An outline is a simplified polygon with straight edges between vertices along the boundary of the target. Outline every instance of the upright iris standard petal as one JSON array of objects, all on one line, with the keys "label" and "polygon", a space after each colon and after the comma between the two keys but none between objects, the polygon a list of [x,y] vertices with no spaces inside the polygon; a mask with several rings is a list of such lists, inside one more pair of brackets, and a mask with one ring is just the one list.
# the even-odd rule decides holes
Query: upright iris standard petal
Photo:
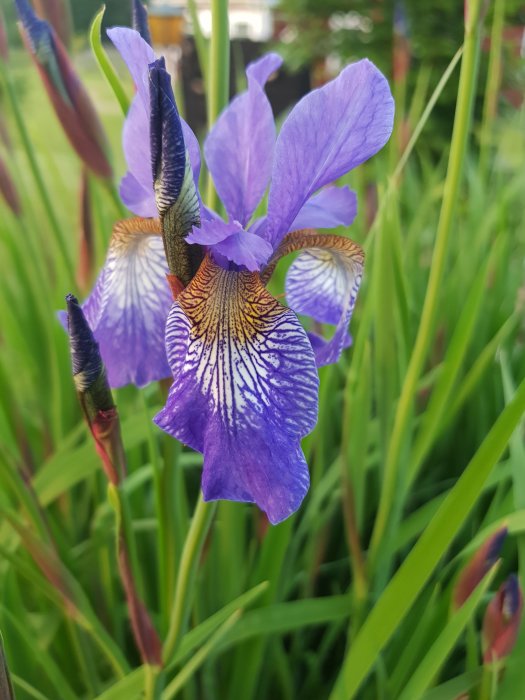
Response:
[{"label": "upright iris standard petal", "polygon": [[269,54],[249,65],[247,69],[248,90],[235,98],[219,117],[206,140],[204,146],[205,158],[213,178],[215,186],[230,218],[238,221],[245,227],[265,192],[270,177],[275,139],[275,127],[271,106],[264,92],[264,86],[270,75],[281,66],[282,59],[275,54]]},{"label": "upright iris standard petal", "polygon": [[348,329],[362,277],[364,261],[364,254],[362,248],[348,238],[306,230],[293,232],[285,237],[263,274],[263,280],[269,279],[279,259],[285,255],[296,251],[303,250],[288,270],[286,281],[286,293],[288,305],[299,314],[310,316],[315,322],[335,325],[335,330],[329,341],[316,333],[309,333],[318,366],[330,364],[338,360],[342,351],[349,343]]},{"label": "upright iris standard petal", "polygon": [[208,256],[190,285],[180,294],[169,315],[166,334],[169,361],[174,380],[165,408],[154,419],[163,430],[204,454],[203,491],[205,500],[225,499],[257,503],[272,523],[281,522],[298,508],[308,488],[308,470],[300,446],[300,439],[312,430],[317,418],[318,379],[311,346],[294,313],[281,305],[266,291],[256,273],[228,271],[220,267]]},{"label": "upright iris standard petal", "polygon": [[394,106],[387,81],[377,68],[367,60],[362,60],[345,68],[336,79],[305,96],[292,111],[284,123],[276,143],[268,205],[268,223],[264,235],[275,246],[289,230],[304,203],[321,187],[332,182],[376,153],[387,141],[392,131]]},{"label": "upright iris standard petal", "polygon": [[167,270],[158,221],[137,219],[119,222],[114,229],[106,261],[92,292],[83,305],[83,311],[97,341],[106,367],[109,383],[114,388],[133,383],[140,386],[169,376],[170,372],[167,360],[164,339],[165,325],[171,302],[171,295],[165,277]]},{"label": "upright iris standard petal", "polygon": [[[126,118],[123,131],[123,150],[129,170],[121,181],[120,194],[123,201],[129,209],[139,216],[148,217],[157,217],[151,165],[149,65],[156,60],[155,52],[137,31],[127,28],[116,27],[108,29],[107,33],[126,64],[131,75],[137,91]],[[190,127],[181,119],[184,138],[189,154],[195,182],[198,182],[200,167],[200,154],[198,142]]]}]

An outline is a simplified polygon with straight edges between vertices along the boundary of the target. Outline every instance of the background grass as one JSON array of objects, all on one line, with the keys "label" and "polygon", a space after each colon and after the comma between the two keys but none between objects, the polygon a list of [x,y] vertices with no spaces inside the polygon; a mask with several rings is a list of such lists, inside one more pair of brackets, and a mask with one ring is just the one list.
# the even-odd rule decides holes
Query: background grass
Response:
[{"label": "background grass", "polygon": [[[471,132],[427,357],[403,436],[387,524],[375,551],[369,548],[379,503],[384,494],[385,470],[399,398],[420,324],[444,190],[448,153],[417,145],[404,170],[392,177],[403,149],[403,118],[413,130],[440,76],[434,76],[423,96],[399,106],[396,132],[384,152],[346,178],[359,194],[360,212],[351,230],[340,231],[363,244],[367,252],[366,273],[352,325],[354,344],[337,365],[321,369],[320,419],[304,443],[312,480],[310,493],[298,514],[273,529],[255,507],[220,502],[185,600],[184,635],[168,660],[161,697],[214,700],[218,698],[386,698],[450,700],[480,684],[480,619],[492,591],[513,570],[525,574],[525,472],[522,417],[525,406],[524,283],[525,233],[523,206],[525,151],[523,110],[506,110],[491,125],[480,154],[478,121]],[[2,150],[23,202],[20,218],[1,203],[0,232],[0,625],[17,698],[133,700],[142,696],[146,673],[135,650],[115,559],[114,515],[106,497],[106,483],[74,397],[66,337],[55,316],[67,292],[86,293],[75,285],[75,269],[63,260],[77,260],[81,167],[62,134],[33,67],[23,52],[12,52],[8,72],[59,223],[61,240],[48,224],[4,90],[2,107],[12,138],[12,150]],[[150,421],[164,400],[165,386],[151,385],[140,392],[131,386],[116,392],[130,472],[124,488],[130,507],[138,556],[136,582],[163,639],[168,631],[179,566],[198,493],[202,459],[162,434]],[[455,616],[449,611],[452,581],[477,545],[504,522],[511,532],[498,570],[491,571],[468,605]],[[123,172],[120,108],[88,53],[77,56],[76,66],[97,106],[111,143],[116,176]],[[97,261],[102,262],[113,222],[122,214],[106,188],[92,179],[91,186]],[[525,634],[521,634],[496,697],[517,699],[525,689]],[[272,283],[272,292],[282,292],[284,266]]]}]

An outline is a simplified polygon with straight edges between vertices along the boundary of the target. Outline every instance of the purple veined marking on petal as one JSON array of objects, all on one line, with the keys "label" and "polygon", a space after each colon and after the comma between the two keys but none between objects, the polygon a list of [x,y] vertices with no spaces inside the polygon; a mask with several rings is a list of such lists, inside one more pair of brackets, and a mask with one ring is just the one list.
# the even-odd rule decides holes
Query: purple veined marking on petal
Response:
[{"label": "purple veined marking on petal", "polygon": [[311,346],[294,313],[279,304],[264,288],[257,273],[225,271],[207,257],[196,276],[173,305],[167,322],[166,335],[168,357],[174,380],[165,408],[156,416],[155,421],[162,429],[204,455],[203,492],[205,500],[224,499],[257,503],[273,524],[279,522],[296,511],[307,491],[309,483],[308,470],[300,446],[300,438],[311,431],[317,419],[318,378]]},{"label": "purple veined marking on petal", "polygon": [[134,218],[120,222],[115,226],[105,263],[92,292],[83,304],[83,311],[97,341],[106,367],[109,385],[115,388],[131,383],[140,386],[170,376],[164,341],[165,324],[171,304],[171,294],[166,279],[167,268],[158,220]]},{"label": "purple veined marking on petal", "polygon": [[318,366],[330,364],[337,361],[348,342],[348,329],[362,277],[364,254],[360,246],[349,239],[331,234],[319,234],[314,231],[305,230],[287,234],[262,277],[265,281],[269,279],[278,260],[286,254],[296,251],[302,251],[289,268],[286,279],[286,294],[288,305],[298,313],[312,318],[319,323],[327,323],[335,326],[335,331],[329,340],[310,334]]},{"label": "purple veined marking on petal", "polygon": [[289,231],[303,204],[321,187],[334,181],[372,156],[384,146],[390,136],[393,124],[394,106],[388,82],[378,69],[369,60],[362,60],[345,68],[338,77],[307,95],[296,105],[284,123],[276,143],[271,183],[268,200],[268,224],[263,234],[275,248],[283,237]]},{"label": "purple veined marking on petal", "polygon": [[248,90],[235,98],[219,117],[209,134],[204,144],[205,157],[218,193],[230,218],[238,221],[245,227],[266,190],[270,177],[275,139],[275,126],[271,106],[264,91],[264,86],[270,75],[280,67],[282,60],[277,54],[270,53],[249,65],[246,71],[248,82]]}]

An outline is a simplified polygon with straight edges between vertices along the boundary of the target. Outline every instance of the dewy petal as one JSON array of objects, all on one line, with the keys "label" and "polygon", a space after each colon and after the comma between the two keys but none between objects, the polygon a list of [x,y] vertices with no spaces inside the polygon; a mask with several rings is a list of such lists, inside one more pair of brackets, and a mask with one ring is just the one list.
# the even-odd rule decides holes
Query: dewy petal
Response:
[{"label": "dewy petal", "polygon": [[250,64],[247,69],[248,90],[235,98],[223,112],[213,127],[204,144],[205,157],[218,193],[230,217],[246,226],[265,191],[270,177],[275,139],[275,128],[272,110],[264,91],[264,86],[269,77],[282,64],[282,59],[276,54],[269,54]]},{"label": "dewy petal", "polygon": [[167,270],[158,220],[132,218],[115,225],[106,261],[92,292],[83,305],[83,311],[97,341],[106,367],[110,387],[115,388],[131,383],[142,386],[170,375],[164,343],[165,325],[171,303],[171,294],[165,277]]},{"label": "dewy petal", "polygon": [[224,270],[207,257],[196,276],[173,305],[167,322],[166,339],[169,361],[174,380],[165,408],[154,419],[162,429],[204,455],[202,486],[205,500],[224,499],[257,503],[272,523],[277,523],[289,516],[298,508],[308,489],[309,481],[308,471],[299,440],[312,430],[317,418],[318,378],[311,346],[294,313],[281,305],[265,290],[257,274]]},{"label": "dewy petal", "polygon": [[340,226],[350,226],[354,220],[357,213],[357,198],[355,193],[346,186],[342,187],[328,186],[312,197],[304,204],[290,227],[291,231],[308,228],[334,228]]},{"label": "dewy petal", "polygon": [[336,79],[305,96],[292,111],[284,123],[276,143],[268,205],[268,225],[264,234],[274,247],[290,229],[301,208],[311,195],[324,185],[332,182],[376,153],[387,142],[392,130],[394,110],[394,104],[387,81],[378,69],[369,60],[362,60],[345,68]]},{"label": "dewy petal", "polygon": [[283,256],[294,251],[303,250],[289,268],[286,279],[286,293],[288,305],[300,314],[309,316],[319,323],[328,323],[336,326],[334,334],[328,341],[315,334],[311,334],[312,344],[318,366],[330,364],[337,361],[349,341],[348,328],[362,277],[364,254],[360,246],[345,237],[327,234],[319,234],[314,231],[297,231],[286,236],[263,275],[266,281],[271,275],[276,263]]},{"label": "dewy petal", "polygon": [[[150,120],[149,64],[153,63],[156,58],[154,51],[138,32],[129,28],[115,27],[107,30],[107,34],[119,52],[131,75],[137,91],[125,121],[123,131],[123,150],[129,170],[121,181],[120,192],[122,200],[131,211],[140,216],[147,217],[157,217],[157,210],[154,193],[151,165]],[[200,152],[198,142],[190,127],[181,119],[184,138],[189,154],[195,182],[197,183],[200,170]]]},{"label": "dewy petal", "polygon": [[195,227],[185,240],[189,243],[208,246],[214,252],[230,261],[251,271],[258,271],[268,260],[272,253],[272,249],[268,242],[255,234],[245,231],[238,222],[225,222],[220,219],[202,221],[199,228]]}]

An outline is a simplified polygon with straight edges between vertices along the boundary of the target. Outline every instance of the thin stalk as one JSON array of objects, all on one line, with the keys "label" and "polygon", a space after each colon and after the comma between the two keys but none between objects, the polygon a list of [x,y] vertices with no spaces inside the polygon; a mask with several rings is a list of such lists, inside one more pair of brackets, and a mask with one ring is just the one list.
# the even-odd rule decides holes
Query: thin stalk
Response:
[{"label": "thin stalk", "polygon": [[473,101],[476,83],[481,32],[480,9],[480,0],[473,0],[469,4],[468,22],[465,27],[464,49],[459,82],[457,103],[452,136],[450,153],[438,226],[428,285],[417,335],[397,407],[385,465],[383,486],[371,541],[370,556],[374,563],[389,522],[398,484],[398,474],[401,457],[412,412],[417,386],[434,333],[434,327],[439,305],[439,296],[446,263],[448,246],[452,228],[452,224],[460,187],[465,153],[471,122]]},{"label": "thin stalk", "polygon": [[[228,16],[228,0],[211,0],[212,28],[209,56],[208,84],[208,129],[212,127],[220,113],[227,104],[229,95],[230,53],[229,27]],[[209,208],[216,209],[218,205],[218,199],[211,176],[209,173],[207,187],[207,204]]]},{"label": "thin stalk", "polygon": [[488,71],[485,91],[480,138],[480,171],[485,176],[487,171],[487,162],[490,146],[492,129],[497,110],[497,104],[502,71],[502,44],[505,13],[505,0],[495,0],[492,28],[491,32]]},{"label": "thin stalk", "polygon": [[165,664],[169,664],[175,652],[190,611],[190,601],[198,563],[206,535],[209,530],[217,503],[205,503],[200,494],[184,545],[178,572],[176,589],[168,633],[163,647],[163,660]]},{"label": "thin stalk", "polygon": [[17,97],[8,72],[3,61],[0,61],[0,72],[13,115],[26,156],[45,210],[56,239],[67,270],[72,279],[73,273],[73,264],[72,259],[66,245],[59,221],[55,211],[31,143],[27,129],[19,106]]}]

